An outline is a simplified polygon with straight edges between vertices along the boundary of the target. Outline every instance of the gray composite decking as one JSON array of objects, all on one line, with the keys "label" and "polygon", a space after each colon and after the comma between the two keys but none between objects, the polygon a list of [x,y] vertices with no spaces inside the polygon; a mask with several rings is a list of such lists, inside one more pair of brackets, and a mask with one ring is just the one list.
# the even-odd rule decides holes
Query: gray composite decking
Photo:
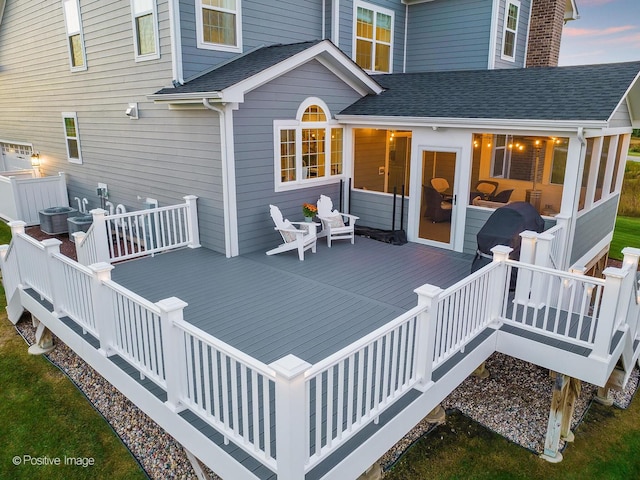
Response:
[{"label": "gray composite decking", "polygon": [[111,277],[125,287],[154,302],[173,296],[180,298],[189,304],[184,311],[185,320],[242,351],[267,364],[289,354],[293,354],[311,363],[317,362],[355,341],[415,306],[418,299],[413,290],[427,282],[445,288],[466,277],[470,272],[473,256],[412,243],[396,246],[358,237],[354,246],[347,242],[336,242],[330,249],[319,239],[316,254],[307,252],[302,263],[293,251],[271,256],[257,252],[230,258],[204,248],[179,250],[155,256],[116,264]]}]

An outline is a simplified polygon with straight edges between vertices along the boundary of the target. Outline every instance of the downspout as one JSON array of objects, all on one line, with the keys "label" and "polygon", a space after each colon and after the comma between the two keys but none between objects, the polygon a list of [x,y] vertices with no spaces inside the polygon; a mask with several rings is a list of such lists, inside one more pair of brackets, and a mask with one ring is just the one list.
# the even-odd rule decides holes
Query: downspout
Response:
[{"label": "downspout", "polygon": [[407,52],[408,30],[409,12],[408,8],[409,8],[408,4],[406,5],[405,6],[405,22],[404,35],[403,58],[403,70],[402,68],[403,73],[406,73],[406,62]]},{"label": "downspout", "polygon": [[322,27],[321,36],[323,40],[326,38],[326,0],[322,0]]},{"label": "downspout", "polygon": [[332,0],[333,8],[332,6],[331,25],[331,41],[340,49],[339,40],[339,12],[340,4],[339,0]]},{"label": "downspout", "polygon": [[497,34],[499,6],[499,0],[493,0],[489,41],[488,64],[487,69],[494,69],[495,67],[496,54],[497,42]]},{"label": "downspout", "polygon": [[176,84],[184,84],[183,72],[182,53],[181,37],[179,0],[169,0],[168,4],[169,8],[170,31],[172,58],[172,73],[174,86]]},{"label": "downspout", "polygon": [[227,115],[227,106],[220,108],[211,104],[208,98],[203,98],[202,102],[204,107],[219,114],[220,128],[220,142],[223,197],[223,209],[225,240],[225,253],[227,258],[233,257],[239,255],[238,238],[236,194],[235,181],[235,171],[233,163],[233,156],[232,147],[227,140],[227,136],[233,133],[232,125],[227,123],[232,120],[230,115]]}]

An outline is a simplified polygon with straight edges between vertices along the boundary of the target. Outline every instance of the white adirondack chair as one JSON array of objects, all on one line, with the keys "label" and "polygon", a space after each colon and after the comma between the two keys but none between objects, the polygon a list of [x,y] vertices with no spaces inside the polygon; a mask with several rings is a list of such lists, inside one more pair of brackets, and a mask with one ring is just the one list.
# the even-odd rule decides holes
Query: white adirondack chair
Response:
[{"label": "white adirondack chair", "polygon": [[[310,248],[313,254],[316,252],[316,244],[317,236],[316,231],[318,224],[314,222],[291,222],[283,217],[280,209],[276,206],[270,204],[270,214],[275,224],[275,228],[281,235],[284,243],[273,249],[266,252],[267,255],[271,255],[292,250],[298,250],[299,260],[304,261],[304,252]],[[297,229],[295,225],[300,225]]]},{"label": "white adirondack chair", "polygon": [[354,244],[354,229],[356,221],[359,217],[334,210],[331,198],[322,194],[317,203],[318,212],[317,216],[321,221],[322,225],[322,229],[317,237],[327,237],[327,242],[329,248],[333,240],[350,239],[352,244]]}]

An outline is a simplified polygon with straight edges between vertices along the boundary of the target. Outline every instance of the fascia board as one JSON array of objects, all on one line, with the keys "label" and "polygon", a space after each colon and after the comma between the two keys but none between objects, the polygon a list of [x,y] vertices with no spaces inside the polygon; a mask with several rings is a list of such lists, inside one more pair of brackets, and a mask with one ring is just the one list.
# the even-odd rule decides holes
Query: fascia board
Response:
[{"label": "fascia board", "polygon": [[640,121],[640,72],[639,72],[629,86],[621,100],[612,114],[612,117],[623,102],[626,101],[632,123],[635,129]]},{"label": "fascia board", "polygon": [[155,94],[147,95],[147,98],[157,103],[202,103],[202,98],[221,100],[222,97],[220,92],[194,92],[192,93],[160,94]]},{"label": "fascia board", "polygon": [[341,123],[346,124],[408,126],[427,126],[433,128],[447,127],[466,128],[488,127],[505,128],[516,130],[532,130],[574,131],[579,127],[588,128],[607,128],[608,122],[604,121],[558,120],[499,119],[492,119],[478,118],[474,119],[464,118],[428,117],[406,117],[343,115],[338,114],[335,118]]}]

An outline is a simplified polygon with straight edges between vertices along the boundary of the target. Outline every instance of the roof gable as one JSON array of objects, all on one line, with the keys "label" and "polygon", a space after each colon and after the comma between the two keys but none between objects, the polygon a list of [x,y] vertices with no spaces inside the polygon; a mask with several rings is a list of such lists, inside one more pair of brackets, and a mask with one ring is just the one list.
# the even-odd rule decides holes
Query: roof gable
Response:
[{"label": "roof gable", "polygon": [[343,110],[337,117],[344,120],[351,116],[368,116],[430,119],[446,123],[455,123],[456,119],[527,121],[538,122],[542,121],[576,123],[592,122],[594,126],[605,126],[621,102],[627,99],[632,118],[638,120],[640,111],[640,97],[638,81],[640,62],[559,67],[466,71],[431,72],[410,74],[395,74],[376,77],[386,89],[380,96],[369,95]]},{"label": "roof gable", "polygon": [[245,54],[200,75],[176,87],[162,89],[149,97],[156,101],[187,101],[191,99],[214,98],[229,102],[242,102],[246,93],[311,60],[316,60],[326,66],[339,77],[362,95],[382,92],[382,87],[328,40],[264,47]]}]

